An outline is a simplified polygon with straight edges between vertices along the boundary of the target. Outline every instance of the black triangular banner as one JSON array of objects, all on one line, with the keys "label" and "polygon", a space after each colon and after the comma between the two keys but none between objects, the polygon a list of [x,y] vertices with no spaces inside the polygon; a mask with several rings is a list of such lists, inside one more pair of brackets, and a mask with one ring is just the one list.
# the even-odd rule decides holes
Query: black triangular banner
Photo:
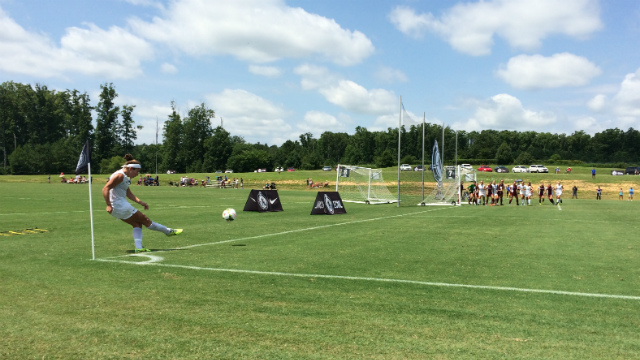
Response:
[{"label": "black triangular banner", "polygon": [[283,210],[277,190],[251,190],[243,211],[273,212],[282,211]]},{"label": "black triangular banner", "polygon": [[340,196],[338,192],[318,192],[311,212],[311,215],[325,214],[329,215],[340,214],[346,214],[346,210]]}]

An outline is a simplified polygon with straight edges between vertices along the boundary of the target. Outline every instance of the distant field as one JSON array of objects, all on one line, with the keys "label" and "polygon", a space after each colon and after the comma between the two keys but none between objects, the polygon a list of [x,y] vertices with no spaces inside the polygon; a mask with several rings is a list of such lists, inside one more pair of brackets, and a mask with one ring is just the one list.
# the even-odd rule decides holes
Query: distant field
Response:
[{"label": "distant field", "polygon": [[[93,186],[96,261],[92,261],[88,185],[49,184],[33,177],[0,177],[0,234],[0,285],[0,358],[94,359],[203,359],[342,359],[347,358],[398,359],[631,359],[640,357],[640,247],[637,242],[639,201],[568,199],[561,206],[499,207],[464,206],[428,207],[346,204],[347,215],[310,216],[314,193],[303,188],[279,190],[284,212],[262,214],[242,211],[250,190],[155,187],[131,187],[135,194],[152,206],[146,213],[156,222],[186,229],[183,235],[172,238],[144,229],[144,246],[156,250],[146,256],[132,256],[131,227],[110,217],[104,210],[99,176]],[[238,210],[238,220],[226,224],[219,214],[229,206]],[[303,180],[315,172],[282,173],[280,180]],[[48,232],[23,235],[6,233],[37,227]],[[569,176],[592,185],[589,175],[575,173]],[[257,184],[276,173],[250,177]]]},{"label": "distant field", "polygon": [[[622,187],[626,197],[629,187],[640,188],[640,176],[611,176],[611,169],[597,168],[597,176],[593,180],[591,176],[591,167],[572,167],[572,174],[565,174],[563,169],[559,175],[554,173],[555,167],[547,165],[551,173],[545,174],[531,174],[511,173],[505,174],[477,172],[478,180],[490,181],[502,179],[510,183],[518,179],[529,181],[537,185],[542,181],[548,184],[550,182],[554,184],[561,180],[566,190],[570,190],[575,184],[579,189],[579,198],[595,198],[595,190],[599,185],[603,190],[603,199],[617,199],[620,187]],[[305,190],[307,177],[317,182],[329,181],[329,189],[335,189],[336,177],[336,171],[308,170],[299,170],[291,172],[240,173],[222,174],[209,173],[173,174],[159,174],[161,186],[167,186],[169,182],[177,182],[183,176],[191,177],[198,180],[202,180],[209,176],[212,180],[217,176],[226,176],[230,179],[235,177],[244,179],[245,188],[258,188],[269,182],[275,182],[280,189],[297,190]],[[422,172],[408,171],[400,171],[401,191],[416,191],[416,187],[420,187],[422,180]],[[12,182],[47,183],[48,175],[34,176],[0,176],[0,182]],[[396,167],[383,169],[383,177],[391,192],[395,194],[397,190],[398,171]],[[93,174],[95,184],[103,186],[109,176],[105,174]],[[427,188],[435,185],[432,173],[426,170],[424,175]],[[59,182],[58,174],[52,174],[50,180],[54,183]]]}]

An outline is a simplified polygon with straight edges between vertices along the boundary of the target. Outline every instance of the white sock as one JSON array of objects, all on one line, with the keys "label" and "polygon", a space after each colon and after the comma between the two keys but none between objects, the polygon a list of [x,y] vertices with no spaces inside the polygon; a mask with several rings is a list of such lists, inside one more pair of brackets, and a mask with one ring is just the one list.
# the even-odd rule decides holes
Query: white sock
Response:
[{"label": "white sock", "polygon": [[168,235],[170,233],[171,229],[164,226],[164,225],[153,222],[152,223],[148,228],[148,229],[161,232]]},{"label": "white sock", "polygon": [[141,249],[142,247],[142,229],[138,227],[135,227],[134,226],[132,234],[133,232],[134,244],[136,249]]}]

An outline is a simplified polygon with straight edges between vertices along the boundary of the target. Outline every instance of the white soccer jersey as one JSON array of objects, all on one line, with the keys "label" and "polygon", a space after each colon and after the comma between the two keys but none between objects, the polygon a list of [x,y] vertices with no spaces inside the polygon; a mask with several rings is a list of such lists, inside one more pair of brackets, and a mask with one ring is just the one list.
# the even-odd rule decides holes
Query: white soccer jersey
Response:
[{"label": "white soccer jersey", "polygon": [[486,186],[482,184],[481,184],[479,185],[478,186],[479,196],[485,196],[485,190]]},{"label": "white soccer jersey", "polygon": [[122,169],[120,169],[112,174],[110,178],[118,174],[122,174],[124,177],[122,182],[109,191],[110,202],[113,204],[122,201],[126,202],[126,194],[131,182],[130,178],[126,176],[126,175]]},{"label": "white soccer jersey", "polygon": [[527,197],[531,197],[532,196],[531,187],[532,186],[527,185],[525,186],[526,190],[526,195]]},{"label": "white soccer jersey", "polygon": [[563,187],[562,184],[557,184],[556,187],[556,194],[557,196],[561,196],[563,191]]}]

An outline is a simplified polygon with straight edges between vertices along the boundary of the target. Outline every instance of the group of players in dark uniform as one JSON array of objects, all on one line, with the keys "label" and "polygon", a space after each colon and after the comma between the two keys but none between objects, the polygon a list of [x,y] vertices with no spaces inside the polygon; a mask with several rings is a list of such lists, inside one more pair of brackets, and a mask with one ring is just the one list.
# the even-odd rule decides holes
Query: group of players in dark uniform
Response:
[{"label": "group of players in dark uniform", "polygon": [[[505,185],[502,179],[498,184],[494,179],[491,183],[486,184],[481,180],[479,184],[474,180],[467,188],[468,194],[468,204],[497,206],[498,205],[502,206],[504,196],[507,195],[509,200],[507,205],[510,205],[515,198],[516,205],[531,205],[531,200],[534,189],[530,181],[529,183],[514,181],[512,185]],[[555,203],[554,200],[554,187],[549,183],[547,187],[542,182],[538,188],[538,200],[540,206],[544,201],[546,196],[552,205],[556,205],[562,202],[562,198],[563,186],[559,180],[555,188]],[[461,183],[459,191],[464,192],[464,184]]]}]

